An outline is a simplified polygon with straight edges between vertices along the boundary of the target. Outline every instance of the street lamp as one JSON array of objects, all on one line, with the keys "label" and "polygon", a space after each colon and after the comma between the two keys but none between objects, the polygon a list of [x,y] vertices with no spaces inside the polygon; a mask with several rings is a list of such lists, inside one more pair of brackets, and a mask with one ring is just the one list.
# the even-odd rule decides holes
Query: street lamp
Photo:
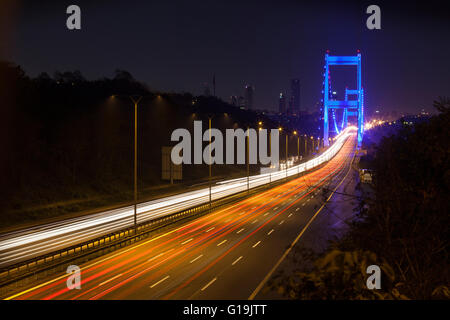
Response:
[{"label": "street lamp", "polygon": [[297,136],[297,142],[298,156],[298,162],[300,159],[300,150],[299,152],[300,148],[300,139],[298,135],[297,135],[297,131],[294,131],[293,134]]},{"label": "street lamp", "polygon": [[304,137],[305,141],[305,159],[307,156],[307,137],[305,133]]},{"label": "street lamp", "polygon": [[[137,138],[138,116],[138,106],[139,102],[143,99],[143,95],[131,95],[127,97],[133,102],[134,108],[134,230],[135,236],[137,233],[137,202],[138,198],[137,179]],[[118,95],[112,95],[111,98],[122,97]]]},{"label": "street lamp", "polygon": [[286,131],[286,157],[285,164],[286,174],[286,178],[287,180],[287,175],[288,159],[288,132]]},{"label": "street lamp", "polygon": [[[249,156],[249,144],[250,132],[249,130],[250,126],[251,125],[247,124],[247,133],[246,146],[246,150],[247,174],[247,192],[249,195],[249,169],[250,171],[249,164],[250,159]],[[261,131],[262,129],[262,121],[258,121],[258,130]],[[270,134],[269,136],[269,149],[270,147]],[[253,124],[252,127],[253,129]]]},{"label": "street lamp", "polygon": [[130,96],[130,98],[134,104],[134,109],[135,113],[134,120],[135,124],[134,133],[134,222],[135,236],[137,233],[137,115],[138,104],[141,100],[143,96],[138,96],[136,97]]}]

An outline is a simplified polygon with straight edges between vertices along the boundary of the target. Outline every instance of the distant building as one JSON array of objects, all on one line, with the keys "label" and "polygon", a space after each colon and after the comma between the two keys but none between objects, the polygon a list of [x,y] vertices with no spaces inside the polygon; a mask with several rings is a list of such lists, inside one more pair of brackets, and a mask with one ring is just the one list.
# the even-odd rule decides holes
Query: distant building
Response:
[{"label": "distant building", "polygon": [[238,97],[236,96],[230,96],[230,104],[234,106],[238,106]]},{"label": "distant building", "polygon": [[208,97],[209,95],[210,97],[211,93],[210,89],[209,84],[205,82],[204,84],[203,82],[203,95]]},{"label": "distant building", "polygon": [[245,106],[245,100],[243,96],[239,96],[237,102],[238,100],[238,107],[240,107],[244,108]]},{"label": "distant building", "polygon": [[286,114],[288,115],[292,115],[295,114],[294,109],[294,99],[292,95],[289,100],[288,106]]},{"label": "distant building", "polygon": [[247,84],[245,87],[244,93],[245,97],[245,106],[247,110],[251,110],[254,108],[253,103],[254,87],[251,87],[253,86]]},{"label": "distant building", "polygon": [[300,113],[300,80],[295,78],[291,80],[291,96],[290,100],[289,113],[295,115],[296,115]]},{"label": "distant building", "polygon": [[284,93],[282,91],[279,96],[279,113],[281,114],[285,114],[286,112],[286,98]]}]

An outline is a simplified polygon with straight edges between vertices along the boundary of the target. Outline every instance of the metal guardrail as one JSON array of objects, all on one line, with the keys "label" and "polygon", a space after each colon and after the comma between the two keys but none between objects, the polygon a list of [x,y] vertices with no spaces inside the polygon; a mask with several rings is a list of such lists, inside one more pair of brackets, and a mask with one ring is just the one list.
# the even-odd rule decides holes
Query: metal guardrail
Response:
[{"label": "metal guardrail", "polygon": [[[331,155],[326,155],[329,150],[318,157],[301,164],[276,173],[286,177],[279,177],[273,181],[269,178],[269,182],[263,182],[253,187],[214,200],[210,202],[199,204],[187,209],[183,209],[177,212],[157,218],[152,219],[138,224],[136,235],[134,231],[134,226],[129,226],[121,230],[98,237],[82,243],[29,259],[7,267],[0,269],[0,290],[12,284],[19,285],[22,280],[26,280],[33,277],[37,279],[38,275],[42,274],[46,275],[47,271],[57,270],[68,263],[77,260],[87,260],[97,253],[103,254],[106,251],[110,251],[138,241],[151,235],[154,231],[161,230],[181,220],[192,219],[198,216],[206,213],[215,208],[244,198],[259,192],[263,190],[286,182],[308,173],[312,170],[316,170],[324,165],[340,150],[339,146],[337,150],[335,147]],[[299,170],[302,165],[303,167],[302,171]],[[313,166],[308,166],[309,162]]]},{"label": "metal guardrail", "polygon": [[253,195],[287,182],[308,173],[308,171],[276,181],[270,184],[266,184],[228,196],[228,197],[215,200],[210,203],[197,206],[160,218],[142,223],[137,226],[137,233],[134,235],[134,227],[130,227],[104,236],[44,255],[22,262],[7,267],[0,270],[0,297],[18,288],[29,284],[37,280],[41,277],[45,277],[57,272],[64,272],[69,264],[79,264],[96,258],[107,253],[135,243],[152,235],[156,235],[176,223],[179,222],[193,219],[208,213],[214,209],[237,202]]}]

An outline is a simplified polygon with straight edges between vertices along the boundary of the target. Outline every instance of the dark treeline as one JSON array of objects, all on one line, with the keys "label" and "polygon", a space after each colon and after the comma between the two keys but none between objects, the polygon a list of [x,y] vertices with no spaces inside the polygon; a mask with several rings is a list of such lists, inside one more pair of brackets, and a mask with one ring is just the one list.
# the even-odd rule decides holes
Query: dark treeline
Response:
[{"label": "dark treeline", "polygon": [[[177,128],[193,129],[193,120],[203,120],[203,130],[207,130],[208,118],[212,117],[213,127],[218,129],[256,127],[261,120],[264,128],[276,128],[283,124],[271,120],[262,114],[234,107],[214,97],[195,97],[188,93],[165,93],[152,91],[145,85],[137,81],[127,71],[117,70],[112,79],[106,78],[93,81],[86,80],[80,72],[56,72],[53,76],[43,73],[32,79],[18,66],[11,63],[0,62],[0,91],[1,123],[0,142],[1,204],[2,226],[48,216],[130,201],[133,197],[134,108],[129,95],[143,95],[138,111],[138,169],[139,199],[155,196],[155,187],[168,183],[161,180],[161,147],[174,144],[170,142],[171,132]],[[209,174],[206,165],[183,166],[183,184],[192,184],[203,180]],[[214,178],[245,174],[245,166],[222,167],[215,166],[213,172]],[[297,151],[294,141],[289,146],[292,153]],[[259,169],[252,165],[252,173]],[[62,205],[55,207],[50,205],[57,203]]]},{"label": "dark treeline", "polygon": [[[394,131],[389,126],[385,126],[384,136],[377,144],[373,144],[374,138],[372,133],[368,134],[372,139],[364,139],[365,146],[369,151],[365,161],[374,171],[373,184],[369,193],[364,195],[358,204],[356,217],[349,224],[349,231],[342,239],[334,241],[328,250],[323,253],[312,252],[303,248],[297,252],[296,261],[304,261],[309,258],[313,263],[305,268],[302,264],[290,275],[280,275],[270,286],[288,297],[296,299],[448,299],[450,295],[449,239],[450,209],[449,205],[450,179],[450,99],[446,98],[434,103],[440,114],[414,124],[400,122],[401,127]],[[378,265],[381,269],[381,290],[369,290],[366,286],[366,268],[370,265]]]}]

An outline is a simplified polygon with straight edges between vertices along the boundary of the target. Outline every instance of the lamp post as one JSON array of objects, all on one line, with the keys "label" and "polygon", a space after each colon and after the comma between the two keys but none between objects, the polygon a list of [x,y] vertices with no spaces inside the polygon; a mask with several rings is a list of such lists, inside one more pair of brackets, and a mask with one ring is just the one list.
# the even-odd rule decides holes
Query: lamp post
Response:
[{"label": "lamp post", "polygon": [[[127,97],[133,102],[134,108],[134,179],[133,177],[134,182],[134,186],[133,191],[134,195],[133,199],[134,205],[134,234],[137,235],[137,202],[138,198],[137,175],[137,152],[138,146],[137,148],[138,143],[137,139],[138,119],[138,105],[143,98],[143,95],[131,95]],[[112,95],[111,98],[122,97],[118,95]]]},{"label": "lamp post", "polygon": [[247,165],[247,192],[249,195],[249,159],[249,134],[250,134],[249,130],[249,126],[247,126],[247,134],[246,147]]},{"label": "lamp post", "polygon": [[298,157],[298,162],[300,159],[300,151],[299,151],[300,149],[299,142],[300,144],[299,139],[299,135],[298,137],[297,135],[297,131],[295,131],[292,133],[296,136],[297,136],[297,141]]},{"label": "lamp post", "polygon": [[288,134],[286,130],[286,139],[285,137],[286,145],[286,153],[285,168],[286,166],[285,171],[285,175],[286,173],[285,177],[287,181],[287,175],[288,159]]},{"label": "lamp post", "polygon": [[307,137],[305,133],[304,137],[305,141],[305,159],[307,156]]},{"label": "lamp post", "polygon": [[139,96],[135,97],[131,96],[130,97],[134,105],[134,230],[135,236],[137,233],[137,125],[138,127],[137,118],[138,104],[141,100],[143,96]]}]

